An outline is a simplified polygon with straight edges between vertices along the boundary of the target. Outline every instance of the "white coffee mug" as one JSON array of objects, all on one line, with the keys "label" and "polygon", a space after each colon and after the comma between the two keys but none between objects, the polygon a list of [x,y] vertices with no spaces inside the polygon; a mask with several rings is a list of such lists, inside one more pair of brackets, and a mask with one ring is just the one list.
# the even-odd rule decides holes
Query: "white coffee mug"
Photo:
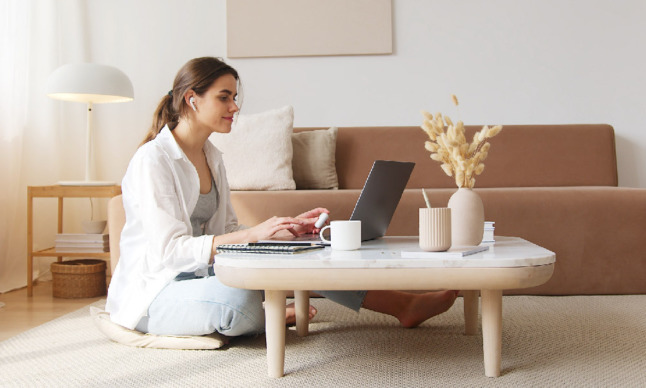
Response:
[{"label": "white coffee mug", "polygon": [[[331,221],[329,225],[321,229],[320,234],[320,238],[325,242],[331,243],[332,250],[346,250],[344,251],[360,249],[361,243],[361,221],[355,220],[344,221],[338,220],[340,221]],[[324,231],[330,227],[330,241],[323,236]]]}]

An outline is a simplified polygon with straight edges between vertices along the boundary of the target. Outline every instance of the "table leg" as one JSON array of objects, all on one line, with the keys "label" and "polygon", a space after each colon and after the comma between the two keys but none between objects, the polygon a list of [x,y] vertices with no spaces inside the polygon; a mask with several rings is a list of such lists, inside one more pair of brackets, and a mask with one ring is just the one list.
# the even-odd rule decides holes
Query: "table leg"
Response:
[{"label": "table leg", "polygon": [[476,335],[478,330],[479,290],[463,290],[464,313],[465,321],[465,335]]},{"label": "table leg", "polygon": [[33,195],[31,189],[32,188],[28,188],[27,209],[27,296],[33,296]]},{"label": "table leg", "polygon": [[296,327],[298,336],[308,336],[309,316],[309,291],[294,291],[295,298],[296,320]]},{"label": "table leg", "polygon": [[267,350],[268,373],[270,377],[276,378],[284,375],[285,342],[286,306],[286,291],[265,290],[265,297],[266,338]]},{"label": "table leg", "polygon": [[[63,234],[63,197],[58,197],[58,219],[57,230],[59,234]],[[63,257],[61,256],[57,256],[57,262],[62,262]]]},{"label": "table leg", "polygon": [[482,320],[483,342],[485,376],[489,377],[496,377],[500,376],[501,364],[502,328],[502,290],[482,290],[481,294],[482,304]]}]

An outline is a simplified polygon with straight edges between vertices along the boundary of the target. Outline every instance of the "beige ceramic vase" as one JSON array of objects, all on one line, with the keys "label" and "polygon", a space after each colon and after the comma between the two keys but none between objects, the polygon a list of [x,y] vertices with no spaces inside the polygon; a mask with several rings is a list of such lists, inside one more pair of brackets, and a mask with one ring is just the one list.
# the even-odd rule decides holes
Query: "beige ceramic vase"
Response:
[{"label": "beige ceramic vase", "polygon": [[473,246],[478,245],[482,242],[484,227],[484,208],[483,203],[479,195],[469,188],[459,188],[449,199],[448,206],[451,210],[451,230],[452,246]]}]

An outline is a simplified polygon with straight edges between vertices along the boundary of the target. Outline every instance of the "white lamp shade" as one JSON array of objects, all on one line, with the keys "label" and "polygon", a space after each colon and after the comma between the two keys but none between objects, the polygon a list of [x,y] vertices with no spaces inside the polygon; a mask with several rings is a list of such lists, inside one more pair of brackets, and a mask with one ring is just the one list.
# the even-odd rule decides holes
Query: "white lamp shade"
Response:
[{"label": "white lamp shade", "polygon": [[54,71],[48,78],[46,93],[51,98],[68,101],[91,103],[105,103],[130,101],[134,99],[133,85],[127,75],[120,70],[111,66],[89,63],[63,65]]}]

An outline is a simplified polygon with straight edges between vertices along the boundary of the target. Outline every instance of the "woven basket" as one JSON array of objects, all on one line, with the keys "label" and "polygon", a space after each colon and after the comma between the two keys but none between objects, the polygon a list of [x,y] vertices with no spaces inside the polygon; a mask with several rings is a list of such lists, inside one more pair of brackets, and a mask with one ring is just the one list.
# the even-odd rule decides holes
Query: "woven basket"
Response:
[{"label": "woven basket", "polygon": [[85,259],[81,260],[74,260],[59,262],[55,262],[51,264],[51,270],[53,278],[53,296],[60,298],[88,298],[106,295],[106,262],[102,260],[90,259]]}]

